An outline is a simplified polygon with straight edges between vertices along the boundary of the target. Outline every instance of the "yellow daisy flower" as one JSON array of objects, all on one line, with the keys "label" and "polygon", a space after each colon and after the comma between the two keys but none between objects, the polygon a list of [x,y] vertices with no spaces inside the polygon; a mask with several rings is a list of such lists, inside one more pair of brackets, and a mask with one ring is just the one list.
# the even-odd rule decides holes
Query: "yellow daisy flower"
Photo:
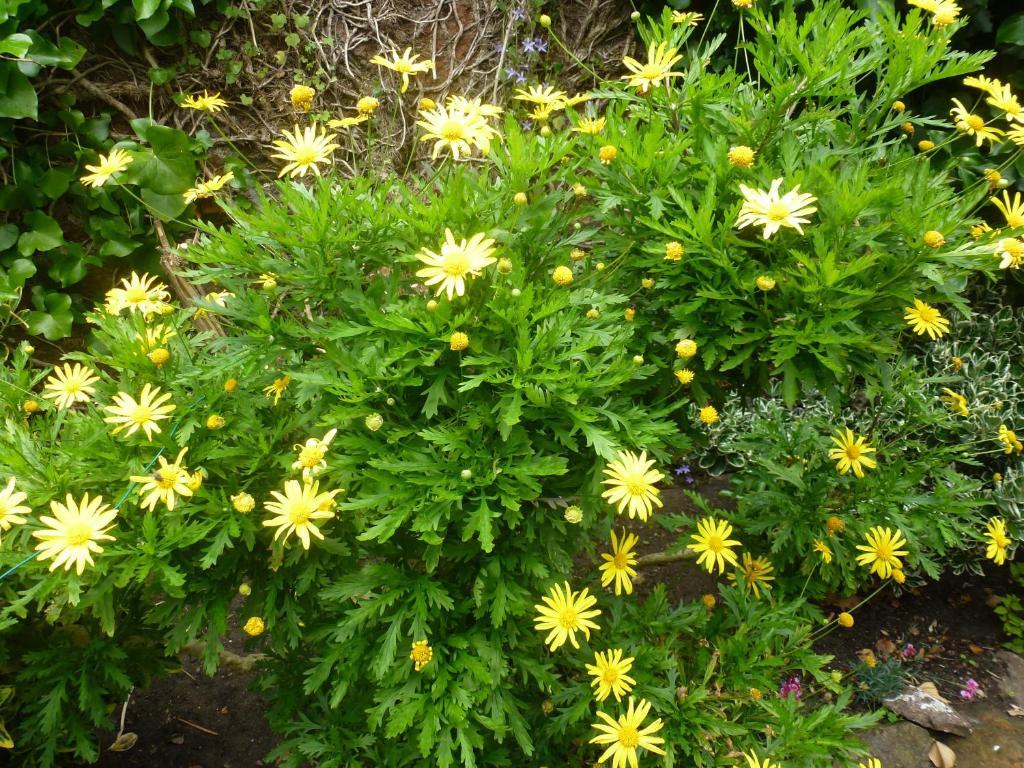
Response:
[{"label": "yellow daisy flower", "polygon": [[85,186],[95,188],[101,187],[116,174],[124,171],[135,159],[125,151],[118,149],[112,149],[108,156],[100,155],[98,165],[85,165],[86,170],[92,172],[81,177],[80,181]]},{"label": "yellow daisy flower", "polygon": [[575,633],[582,632],[589,641],[591,629],[598,630],[599,626],[591,620],[602,613],[599,609],[588,610],[597,603],[595,596],[590,596],[586,587],[578,593],[573,592],[568,582],[564,583],[564,593],[561,585],[555,584],[547,595],[541,597],[543,603],[534,606],[538,613],[535,619],[535,629],[549,632],[544,642],[554,652],[568,640],[574,648],[579,648]]},{"label": "yellow daisy flower", "polygon": [[425,282],[427,286],[437,285],[436,296],[446,292],[450,300],[456,295],[461,296],[465,295],[466,279],[471,276],[479,276],[482,270],[496,261],[494,257],[494,239],[487,238],[485,233],[477,233],[468,240],[456,241],[452,231],[445,228],[445,240],[438,253],[423,247],[416,258],[428,266],[415,272],[418,277],[426,278]]},{"label": "yellow daisy flower", "polygon": [[138,312],[145,316],[165,313],[170,295],[164,284],[159,282],[157,277],[144,273],[140,275],[133,271],[129,278],[122,278],[120,287],[115,287],[108,290],[105,297],[107,314],[119,315],[123,311]]},{"label": "yellow daisy flower", "polygon": [[307,481],[327,467],[325,456],[338,429],[330,429],[322,439],[310,438],[303,444],[297,444],[293,447],[299,451],[298,457],[292,465],[292,469],[301,469],[303,478]]},{"label": "yellow daisy flower", "polygon": [[420,118],[416,124],[424,130],[424,135],[420,137],[420,141],[435,141],[431,157],[435,158],[447,147],[455,160],[470,156],[474,147],[484,155],[489,152],[491,138],[498,134],[479,113],[467,113],[456,107],[439,105],[432,109],[420,111]]},{"label": "yellow daisy flower", "polygon": [[514,99],[554,109],[562,109],[568,98],[567,94],[563,91],[554,89],[552,86],[542,85],[531,85],[528,90],[518,89],[515,92]]},{"label": "yellow daisy flower", "polygon": [[505,111],[499,106],[482,102],[481,97],[475,97],[471,99],[462,96],[454,95],[450,95],[447,100],[448,107],[460,111],[464,114],[471,116],[478,116],[486,119],[498,117]]},{"label": "yellow daisy flower", "polygon": [[105,418],[104,422],[117,425],[112,431],[113,435],[127,428],[126,437],[130,436],[140,429],[144,431],[148,441],[152,441],[153,432],[160,433],[161,429],[157,422],[168,418],[177,406],[167,402],[171,397],[170,393],[161,393],[160,388],[147,383],[143,388],[137,401],[125,392],[118,392],[114,397],[115,404],[104,408],[111,416]]},{"label": "yellow daisy flower", "polygon": [[289,94],[292,107],[301,112],[308,112],[311,108],[316,92],[313,88],[301,84],[293,87]]},{"label": "yellow daisy flower", "polygon": [[672,20],[673,24],[679,24],[694,27],[698,25],[704,18],[703,13],[691,12],[672,11]]},{"label": "yellow daisy flower", "polygon": [[1003,85],[1000,89],[991,94],[985,101],[994,108],[1003,112],[1006,120],[1011,124],[1015,121],[1024,123],[1024,109],[1009,85]]},{"label": "yellow daisy flower", "polygon": [[157,502],[163,502],[169,511],[173,511],[177,496],[188,497],[193,496],[193,491],[190,486],[191,477],[183,462],[183,457],[189,448],[185,447],[181,449],[174,462],[170,464],[163,456],[159,457],[160,466],[150,474],[143,476],[130,476],[130,482],[141,484],[141,494],[147,494],[140,505],[142,509],[155,509]]},{"label": "yellow daisy flower", "polygon": [[994,254],[996,258],[1000,259],[999,267],[1002,269],[1019,269],[1024,262],[1024,240],[1017,238],[1002,238],[997,242]]},{"label": "yellow daisy flower", "polygon": [[837,470],[844,475],[852,469],[857,478],[864,478],[864,468],[873,469],[877,466],[876,461],[866,455],[876,452],[864,436],[855,436],[851,429],[847,428],[837,430],[835,435],[830,438],[836,447],[829,449],[829,457],[837,462]]},{"label": "yellow daisy flower", "polygon": [[588,135],[596,135],[601,133],[604,129],[606,125],[606,118],[602,117],[596,118],[581,118],[572,129],[572,131]]},{"label": "yellow daisy flower", "polygon": [[327,127],[334,129],[345,129],[365,122],[370,118],[365,114],[361,114],[354,117],[344,117],[340,119],[332,119],[327,122]]},{"label": "yellow daisy flower", "polygon": [[27,518],[23,516],[31,514],[31,508],[22,504],[27,499],[27,494],[16,490],[16,478],[10,477],[8,484],[0,492],[0,531],[6,532],[14,525],[24,524]]},{"label": "yellow daisy flower", "polygon": [[974,88],[982,91],[991,96],[995,96],[1003,89],[1003,84],[997,79],[992,79],[982,74],[977,76],[971,76],[964,78],[963,82],[964,86]]},{"label": "yellow daisy flower", "polygon": [[1004,454],[1010,454],[1015,450],[1019,455],[1024,450],[1024,446],[1017,437],[1014,431],[1009,429],[1004,424],[999,426],[997,435],[997,439],[1004,444]]},{"label": "yellow daisy flower", "polygon": [[191,188],[182,194],[186,204],[189,204],[199,199],[203,199],[212,197],[227,184],[234,179],[234,173],[229,171],[228,173],[221,175],[215,176],[207,181],[201,182],[197,182],[196,186]]},{"label": "yellow daisy flower", "polygon": [[647,459],[645,450],[639,456],[629,451],[619,451],[615,460],[608,463],[603,472],[606,477],[601,483],[611,486],[603,491],[602,495],[610,504],[617,505],[617,511],[621,514],[625,509],[631,519],[635,516],[645,522],[652,512],[654,504],[661,508],[663,504],[659,498],[660,490],[654,485],[663,479],[664,475],[657,470],[651,468],[655,463],[653,459]]},{"label": "yellow daisy flower", "polygon": [[915,298],[913,308],[906,306],[904,318],[913,331],[919,335],[927,333],[932,340],[939,338],[949,331],[949,321],[943,317],[938,309]]},{"label": "yellow daisy flower", "polygon": [[[866,763],[858,763],[858,768],[884,768],[880,760],[872,757],[867,759]],[[867,666],[874,667],[876,664],[872,663]],[[873,653],[872,656],[873,659]]]},{"label": "yellow daisy flower", "polygon": [[870,566],[870,571],[882,578],[888,578],[898,571],[902,572],[903,568],[899,557],[907,555],[909,551],[900,549],[908,543],[898,529],[894,532],[887,527],[872,526],[865,536],[867,545],[857,545],[857,549],[864,553],[856,557],[858,565]]},{"label": "yellow daisy flower", "polygon": [[44,383],[43,397],[54,401],[58,409],[67,409],[78,403],[88,402],[95,393],[94,385],[99,379],[93,370],[77,363],[73,366],[65,362],[63,368],[56,366]]},{"label": "yellow daisy flower", "polygon": [[289,480],[285,482],[283,494],[277,491],[270,492],[277,501],[264,502],[264,508],[275,516],[263,521],[264,526],[276,528],[274,540],[283,536],[282,543],[287,542],[288,537],[294,533],[300,540],[304,549],[308,550],[310,545],[310,535],[323,540],[324,536],[314,521],[334,518],[335,514],[331,508],[334,503],[334,497],[343,491],[337,489],[320,493],[318,481],[301,483],[295,480]]},{"label": "yellow daisy flower", "polygon": [[992,144],[997,144],[1001,141],[999,137],[1005,133],[1004,131],[988,126],[983,118],[968,111],[958,99],[952,99],[955,106],[950,113],[953,118],[956,129],[962,133],[975,137],[976,141],[976,146],[980,147],[986,139]]},{"label": "yellow daisy flower", "polygon": [[1020,192],[1015,192],[1012,200],[1008,191],[1004,190],[1002,194],[1002,198],[996,197],[989,198],[989,201],[998,208],[1005,218],[1007,226],[1013,228],[1024,227],[1024,204]]},{"label": "yellow daisy flower", "polygon": [[633,588],[631,578],[638,574],[634,567],[637,563],[637,556],[633,550],[639,540],[637,535],[623,531],[621,539],[617,537],[613,529],[611,535],[612,554],[602,553],[601,558],[606,561],[598,568],[602,573],[601,585],[606,587],[614,581],[614,589],[617,596],[623,591],[627,594],[632,594]]},{"label": "yellow daisy flower", "polygon": [[334,150],[340,146],[333,142],[337,135],[310,125],[301,131],[296,123],[292,134],[286,130],[282,131],[283,140],[274,140],[273,144],[279,151],[271,156],[287,162],[278,173],[279,178],[287,175],[293,178],[304,175],[309,171],[320,176],[319,163],[330,164]]},{"label": "yellow daisy flower", "polygon": [[221,98],[219,92],[210,95],[204,88],[203,96],[196,96],[190,95],[186,96],[182,104],[182,107],[195,110],[215,113],[228,106],[228,102]]},{"label": "yellow daisy flower", "polygon": [[647,60],[644,64],[629,56],[624,57],[622,61],[631,74],[623,75],[620,79],[628,80],[628,85],[635,88],[641,93],[646,93],[652,86],[656,86],[672,77],[682,77],[684,73],[672,71],[672,66],[683,58],[674,47],[670,47],[666,41],[657,46],[652,43],[649,47],[647,53]]},{"label": "yellow daisy flower", "polygon": [[593,724],[593,728],[601,732],[589,742],[608,746],[597,762],[603,763],[610,757],[612,761],[612,768],[626,768],[627,764],[632,768],[638,768],[637,749],[642,749],[661,755],[665,754],[659,745],[664,743],[664,739],[653,735],[663,728],[662,719],[657,719],[644,728],[643,723],[651,708],[651,704],[642,698],[637,704],[630,696],[627,711],[616,720],[604,712],[598,711],[597,715],[603,722]]},{"label": "yellow daisy flower", "polygon": [[616,701],[621,701],[622,696],[629,693],[635,683],[634,679],[628,675],[634,661],[633,657],[623,658],[623,649],[616,649],[603,652],[595,652],[595,663],[586,665],[586,672],[594,677],[591,685],[596,688],[595,697],[596,701],[603,701],[614,694]]},{"label": "yellow daisy flower", "polygon": [[358,113],[363,116],[367,116],[370,115],[379,108],[381,103],[377,98],[370,96],[365,96],[358,99],[356,106]]},{"label": "yellow daisy flower", "polygon": [[943,394],[940,399],[944,401],[953,413],[966,417],[970,415],[967,399],[962,395],[948,388],[943,388]]},{"label": "yellow daisy flower", "polygon": [[278,405],[282,395],[290,383],[290,377],[287,375],[276,379],[269,385],[262,390],[267,397],[272,397],[274,406]]},{"label": "yellow daisy flower", "polygon": [[768,191],[751,188],[741,184],[740,189],[744,199],[736,224],[737,228],[744,228],[748,226],[764,226],[762,237],[767,240],[782,227],[791,227],[803,234],[801,225],[809,222],[808,216],[818,210],[812,205],[818,199],[809,194],[799,192],[799,184],[782,196],[778,193],[784,179],[776,178]]},{"label": "yellow daisy flower", "polygon": [[1011,541],[1006,532],[1005,522],[1000,518],[992,518],[987,522],[986,535],[988,544],[986,552],[986,557],[991,560],[997,565],[1001,565],[1005,562],[1007,554],[1007,549],[1011,543]]},{"label": "yellow daisy flower", "polygon": [[411,54],[411,48],[407,48],[400,56],[395,48],[392,51],[390,60],[379,54],[371,58],[370,63],[385,67],[400,74],[402,79],[401,93],[408,91],[410,75],[431,72],[434,68],[434,62],[430,60],[418,61],[419,55]]},{"label": "yellow daisy flower", "polygon": [[690,536],[695,542],[687,545],[688,549],[699,554],[697,564],[706,568],[709,573],[713,573],[716,566],[724,574],[726,564],[737,566],[738,562],[732,548],[740,546],[740,541],[728,538],[732,535],[733,527],[725,520],[719,521],[709,515],[698,522],[698,532]]},{"label": "yellow daisy flower", "polygon": [[51,572],[62,565],[69,571],[74,564],[78,575],[82,575],[86,564],[95,565],[91,555],[101,553],[104,549],[98,542],[106,540],[113,541],[114,537],[106,533],[113,524],[117,511],[104,504],[101,496],[91,499],[86,492],[80,503],[76,503],[71,494],[67,494],[65,503],[52,500],[50,505],[53,516],[41,516],[40,521],[46,528],[33,532],[33,536],[41,540],[36,546],[40,560],[53,559],[49,569]]},{"label": "yellow daisy flower", "polygon": [[734,584],[742,582],[745,592],[753,592],[755,599],[760,599],[761,594],[760,590],[770,591],[772,588],[770,582],[776,578],[770,574],[773,570],[772,564],[765,558],[754,558],[745,551],[742,555],[742,563],[737,565],[738,573],[728,573],[728,580]]},{"label": "yellow daisy flower", "polygon": [[819,553],[824,564],[831,564],[833,557],[832,551],[828,544],[821,540],[815,540],[813,543],[813,549]]},{"label": "yellow daisy flower", "polygon": [[426,639],[412,642],[410,656],[410,660],[414,662],[414,667],[416,672],[420,672],[433,658],[433,650]]},{"label": "yellow daisy flower", "polygon": [[758,758],[754,752],[749,753],[743,752],[743,756],[747,763],[748,768],[781,768],[779,764],[771,762],[770,758]]},{"label": "yellow daisy flower", "polygon": [[909,4],[920,8],[932,14],[932,23],[939,28],[947,26],[955,22],[962,10],[958,4],[952,0],[908,0]]}]

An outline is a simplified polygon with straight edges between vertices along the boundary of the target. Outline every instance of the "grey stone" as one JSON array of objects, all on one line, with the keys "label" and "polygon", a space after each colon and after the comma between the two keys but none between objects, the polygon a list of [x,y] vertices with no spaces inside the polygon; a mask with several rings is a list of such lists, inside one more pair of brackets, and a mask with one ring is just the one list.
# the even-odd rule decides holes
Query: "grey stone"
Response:
[{"label": "grey stone", "polygon": [[972,729],[968,723],[958,712],[948,705],[915,688],[909,688],[899,695],[883,701],[883,705],[908,720],[931,730],[962,736],[970,735]]},{"label": "grey stone", "polygon": [[1020,707],[1024,707],[1024,658],[1014,653],[1004,650],[999,650],[994,657],[1005,667],[1006,673],[999,679],[999,687],[1003,695]]},{"label": "grey stone", "polygon": [[896,724],[878,727],[864,733],[860,737],[870,749],[871,756],[877,757],[885,768],[931,768],[927,755],[934,739],[927,730],[911,722],[904,721]]}]

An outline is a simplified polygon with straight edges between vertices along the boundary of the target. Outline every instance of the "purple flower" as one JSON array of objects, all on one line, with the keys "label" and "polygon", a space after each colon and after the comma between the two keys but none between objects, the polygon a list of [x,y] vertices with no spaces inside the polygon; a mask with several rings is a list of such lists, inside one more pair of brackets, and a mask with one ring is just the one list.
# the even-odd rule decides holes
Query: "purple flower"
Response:
[{"label": "purple flower", "polygon": [[523,131],[529,131],[533,129],[534,125],[532,121],[528,120],[522,120],[521,123],[521,127]]},{"label": "purple flower", "polygon": [[534,53],[536,50],[536,44],[534,40],[529,38],[524,40],[522,44],[522,51],[525,53]]},{"label": "purple flower", "polygon": [[507,79],[514,80],[518,84],[525,83],[526,77],[524,72],[511,68],[507,68],[506,73]]},{"label": "purple flower", "polygon": [[901,652],[904,659],[909,659],[915,657],[917,651],[914,645],[908,643],[904,647]]},{"label": "purple flower", "polygon": [[689,465],[684,463],[675,468],[674,472],[676,476],[685,475],[690,475],[691,471]]},{"label": "purple flower", "polygon": [[495,45],[495,53],[499,55],[503,54],[505,51],[505,47],[503,44],[499,43]]},{"label": "purple flower", "polygon": [[782,685],[779,692],[780,698],[785,698],[792,694],[798,701],[802,696],[802,688],[801,681],[799,676],[793,675],[788,678]]},{"label": "purple flower", "polygon": [[966,681],[965,689],[960,691],[961,698],[968,700],[973,700],[979,694],[979,685],[975,679],[971,678]]},{"label": "purple flower", "polygon": [[547,42],[542,39],[538,38],[534,40],[536,51],[538,53],[546,53],[548,49],[547,48]]},{"label": "purple flower", "polygon": [[518,7],[512,10],[511,15],[512,20],[517,21],[521,21],[526,19],[526,10],[522,7]]}]

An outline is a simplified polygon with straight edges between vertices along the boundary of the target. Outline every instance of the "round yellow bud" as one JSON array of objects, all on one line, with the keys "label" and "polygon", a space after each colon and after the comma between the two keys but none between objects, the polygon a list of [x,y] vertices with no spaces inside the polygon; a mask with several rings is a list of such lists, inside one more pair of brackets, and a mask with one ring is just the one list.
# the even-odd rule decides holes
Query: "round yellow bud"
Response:
[{"label": "round yellow bud", "polygon": [[419,104],[419,109],[424,110],[431,110],[437,107],[435,100],[425,97],[420,99]]},{"label": "round yellow bud", "polygon": [[838,617],[838,622],[839,626],[846,628],[850,628],[854,626],[854,618],[851,613],[845,612],[841,612]]},{"label": "round yellow bud", "polygon": [[826,527],[829,534],[832,535],[845,531],[845,522],[837,516],[832,515],[826,520]]},{"label": "round yellow bud", "polygon": [[230,496],[233,508],[238,512],[242,514],[246,514],[252,511],[255,507],[255,499],[249,494],[243,491],[237,494]]},{"label": "round yellow bud", "polygon": [[264,290],[271,290],[277,287],[277,275],[270,273],[262,273],[259,278],[261,286]]},{"label": "round yellow bud", "polygon": [[233,378],[229,378],[224,382],[223,388],[226,393],[231,393],[235,391],[238,385],[237,379]]},{"label": "round yellow bud", "polygon": [[259,637],[265,630],[265,624],[261,617],[254,616],[249,618],[243,626],[243,631],[252,637]]},{"label": "round yellow bud", "polygon": [[719,420],[719,416],[716,408],[710,404],[700,409],[699,414],[699,418],[701,422],[707,425],[713,424]]},{"label": "round yellow bud", "polygon": [[293,107],[302,112],[308,112],[312,105],[313,100],[316,94],[314,89],[304,85],[295,85],[290,92],[290,99]]},{"label": "round yellow bud", "polygon": [[541,707],[544,714],[547,715],[551,714],[554,710],[554,706],[553,702],[549,699],[545,699],[542,703]]},{"label": "round yellow bud", "polygon": [[684,248],[680,243],[673,241],[666,243],[665,250],[665,260],[674,261],[680,261],[684,253]]},{"label": "round yellow bud", "polygon": [[629,322],[632,322],[634,319],[636,314],[635,309],[631,308],[624,309],[624,319]]},{"label": "round yellow bud", "polygon": [[983,175],[988,183],[990,188],[994,189],[998,186],[1003,177],[998,170],[988,168],[983,171]]},{"label": "round yellow bud", "polygon": [[600,316],[599,310],[595,308],[592,308],[586,312],[586,317],[591,320],[596,319]]},{"label": "round yellow bud", "polygon": [[572,188],[575,196],[580,197],[586,197],[588,193],[587,187],[581,183],[574,183]]},{"label": "round yellow bud", "polygon": [[469,347],[469,339],[468,335],[461,331],[457,331],[450,336],[450,349],[453,351],[462,351]]},{"label": "round yellow bud", "polygon": [[518,288],[513,288],[511,292],[510,292],[513,297],[518,298],[521,294],[521,290]]},{"label": "round yellow bud", "polygon": [[614,161],[617,157],[618,151],[616,147],[612,145],[604,145],[599,150],[598,156],[601,163],[607,165]]},{"label": "round yellow bud", "polygon": [[460,473],[461,479],[465,481],[472,479],[473,475],[472,470],[468,469],[463,469]]},{"label": "round yellow bud", "polygon": [[634,365],[639,366],[643,364],[644,360],[643,355],[635,355],[632,359]]},{"label": "round yellow bud", "polygon": [[587,254],[584,250],[578,248],[574,248],[570,253],[570,257],[572,261],[579,261],[585,258]]},{"label": "round yellow bud", "polygon": [[23,342],[22,348],[27,355],[32,355],[35,351],[35,347],[27,342]]},{"label": "round yellow bud", "polygon": [[843,675],[841,671],[837,670],[832,670],[830,674],[832,681],[836,683],[840,683],[843,679]]},{"label": "round yellow bud", "polygon": [[552,131],[549,125],[546,124],[541,127],[539,132],[542,137],[548,137],[552,135]]},{"label": "round yellow bud", "polygon": [[742,168],[748,168],[753,165],[755,157],[755,151],[749,147],[744,145],[738,145],[730,148],[728,152],[728,161],[732,166]]},{"label": "round yellow bud", "polygon": [[992,477],[994,483],[998,484],[1003,481],[1003,476],[1000,472],[995,472]]},{"label": "round yellow bud", "polygon": [[238,588],[238,594],[244,597],[250,596],[252,591],[250,585],[246,583],[241,583]]},{"label": "round yellow bud", "polygon": [[574,280],[572,270],[568,267],[563,265],[555,268],[552,275],[554,282],[560,286],[569,286]]},{"label": "round yellow bud", "polygon": [[147,354],[148,359],[153,363],[158,366],[165,364],[170,358],[170,352],[165,348],[160,347],[153,350]]},{"label": "round yellow bud", "polygon": [[581,508],[575,505],[571,505],[565,509],[564,515],[564,519],[571,524],[579,524],[583,518],[583,513]]},{"label": "round yellow bud", "polygon": [[602,271],[606,268],[604,262],[598,262],[594,265],[596,271]]},{"label": "round yellow bud", "polygon": [[893,111],[897,113],[902,113],[905,111],[906,107],[905,103],[899,100],[893,102],[892,108],[892,112]]},{"label": "round yellow bud", "polygon": [[906,579],[904,572],[900,568],[892,571],[892,579],[898,584],[904,584]]},{"label": "round yellow bud", "polygon": [[215,414],[208,416],[206,423],[206,427],[211,430],[217,430],[222,428],[226,425],[226,420],[222,416]]},{"label": "round yellow bud", "polygon": [[[357,102],[356,107],[359,114],[366,115],[370,115],[379,108],[380,102],[377,98],[370,96],[366,96],[360,98]],[[422,99],[419,106],[424,109],[424,102],[430,99]],[[431,101],[431,109],[435,105]]]},{"label": "round yellow bud", "polygon": [[644,289],[648,289],[653,288],[655,281],[650,278],[644,278],[641,280],[641,284]]},{"label": "round yellow bud", "polygon": [[22,406],[23,411],[27,414],[32,414],[39,411],[40,407],[39,403],[35,400],[30,399],[25,401]]},{"label": "round yellow bud", "polygon": [[526,205],[528,201],[527,195],[523,192],[518,192],[514,195],[513,200],[516,205],[521,206]]},{"label": "round yellow bud", "polygon": [[776,280],[772,277],[768,275],[761,275],[756,278],[756,284],[759,289],[765,292],[768,292],[772,290],[776,287]]},{"label": "round yellow bud", "polygon": [[364,423],[367,429],[372,432],[375,432],[381,429],[384,423],[383,417],[378,413],[374,413],[367,416]]},{"label": "round yellow bud", "polygon": [[507,258],[502,258],[498,260],[496,267],[498,272],[502,274],[509,274],[512,270],[513,266],[511,261]]},{"label": "round yellow bud", "polygon": [[761,690],[757,688],[750,688],[748,693],[751,698],[756,701],[762,699],[763,695]]},{"label": "round yellow bud", "polygon": [[945,244],[945,238],[941,232],[934,230],[928,230],[923,236],[923,241],[926,246],[933,248],[938,248]]},{"label": "round yellow bud", "polygon": [[193,493],[198,491],[201,487],[204,479],[204,475],[202,470],[198,470],[191,474],[186,482],[186,485]]},{"label": "round yellow bud", "polygon": [[638,21],[641,17],[641,15],[639,11],[634,11],[630,14],[630,18],[633,22]]},{"label": "round yellow bud", "polygon": [[753,0],[732,0],[732,4],[735,8],[740,9],[747,9],[751,8],[753,4]]},{"label": "round yellow bud", "polygon": [[922,140],[917,144],[919,151],[925,152],[933,150],[936,146],[934,142],[929,140]]},{"label": "round yellow bud", "polygon": [[684,368],[675,371],[675,376],[681,385],[688,385],[694,380],[695,376],[694,371]]},{"label": "round yellow bud", "polygon": [[552,21],[550,17],[546,14],[539,15],[538,21],[539,25],[543,28],[550,28]]},{"label": "round yellow bud", "polygon": [[712,610],[715,606],[717,601],[714,595],[710,594],[704,594],[701,599],[704,605],[708,610]]},{"label": "round yellow bud", "polygon": [[912,123],[908,122],[904,122],[901,126],[901,131],[908,136],[913,136],[915,132],[915,127]]},{"label": "round yellow bud", "polygon": [[427,311],[432,312],[436,311],[439,306],[437,300],[432,299],[427,302],[426,307]]},{"label": "round yellow bud", "polygon": [[696,342],[691,339],[682,339],[676,345],[675,350],[678,356],[683,359],[689,359],[696,355],[698,348]]}]

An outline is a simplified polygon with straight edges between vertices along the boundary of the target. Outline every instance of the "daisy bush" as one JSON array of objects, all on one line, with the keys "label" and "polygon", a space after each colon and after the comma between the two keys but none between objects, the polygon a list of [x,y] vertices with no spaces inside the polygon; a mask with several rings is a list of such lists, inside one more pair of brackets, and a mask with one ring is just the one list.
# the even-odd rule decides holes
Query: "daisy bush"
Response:
[{"label": "daisy bush", "polygon": [[[270,757],[283,766],[584,764],[791,767],[874,765],[855,735],[877,716],[850,711],[847,681],[813,645],[822,632],[853,625],[851,612],[827,620],[809,600],[829,590],[885,589],[1012,557],[1020,522],[983,477],[995,467],[1019,477],[1018,403],[982,408],[984,379],[955,378],[971,365],[935,370],[970,313],[971,292],[1015,270],[1024,211],[1015,197],[995,197],[997,171],[970,179],[956,165],[959,148],[999,155],[1016,134],[1014,94],[976,72],[987,58],[952,51],[947,7],[856,11],[825,1],[799,16],[734,0],[748,37],[735,66],[714,66],[724,38],[705,36],[700,14],[675,12],[637,22],[643,52],[585,92],[527,82],[502,103],[478,94],[411,95],[435,64],[411,49],[378,52],[379,88],[350,105],[314,113],[315,89],[299,84],[289,98],[302,117],[267,148],[278,179],[232,200],[229,173],[199,177],[182,200],[206,200],[218,214],[195,222],[173,282],[139,271],[112,287],[90,315],[87,347],[46,366],[21,343],[0,375],[7,438],[0,447],[0,660],[14,690],[0,692],[0,712],[16,751],[47,767],[66,751],[92,762],[113,707],[184,653],[200,656],[207,672],[238,659],[223,648],[230,633],[243,632],[279,743]],[[674,462],[685,458],[732,466],[730,509],[716,509],[695,493],[696,519],[666,499]],[[376,172],[372,128],[385,108],[418,128],[402,175]],[[988,97],[985,107],[957,102],[949,119],[914,115],[902,100],[920,87],[954,76]],[[652,568],[686,559],[719,581],[698,599],[673,599]],[[183,107],[212,114],[235,105],[209,92],[189,96]],[[679,538],[663,553],[643,548],[657,525]],[[117,182],[119,157],[80,180]],[[1009,360],[988,367],[1007,379]]]}]

